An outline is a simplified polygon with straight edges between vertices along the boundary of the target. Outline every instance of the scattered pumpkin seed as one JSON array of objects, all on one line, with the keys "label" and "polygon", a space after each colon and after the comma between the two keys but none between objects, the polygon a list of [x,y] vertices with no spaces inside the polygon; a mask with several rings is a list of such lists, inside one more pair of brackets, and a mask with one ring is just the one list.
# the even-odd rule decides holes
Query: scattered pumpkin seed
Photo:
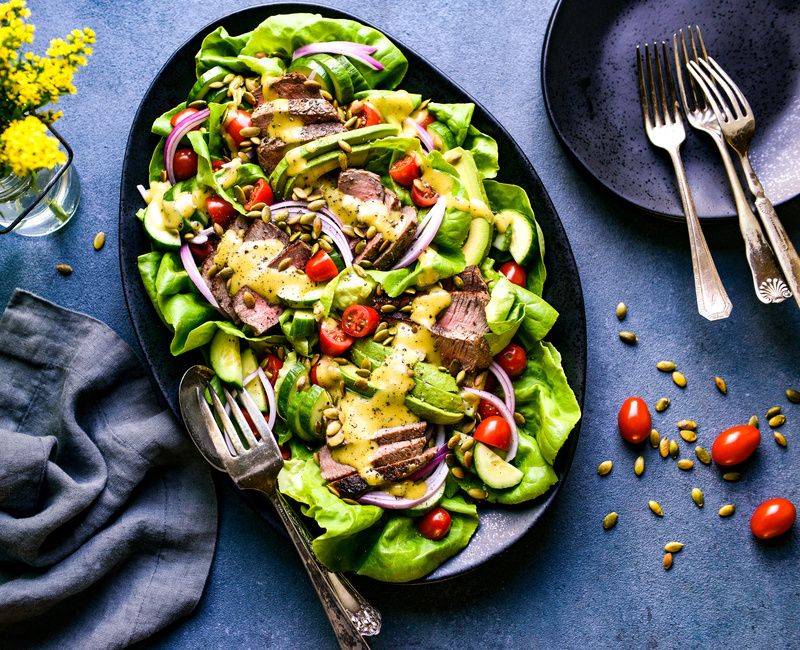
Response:
[{"label": "scattered pumpkin seed", "polygon": [[334,486],[328,483],[327,487],[335,496],[340,497],[341,495],[340,491]]},{"label": "scattered pumpkin seed", "polygon": [[692,499],[698,507],[702,508],[704,504],[704,496],[702,491],[699,487],[694,487],[691,493]]},{"label": "scattered pumpkin seed", "polygon": [[354,386],[359,390],[366,390],[369,385],[368,381],[362,377],[358,377],[354,382]]},{"label": "scattered pumpkin seed", "polygon": [[697,439],[697,435],[694,431],[686,429],[682,429],[679,433],[682,438],[687,442],[695,442]]},{"label": "scattered pumpkin seed", "polygon": [[655,410],[660,413],[665,411],[671,404],[671,400],[667,397],[663,397],[658,399],[655,406]]},{"label": "scattered pumpkin seed", "polygon": [[606,476],[612,471],[613,467],[613,463],[610,459],[602,462],[598,466],[597,471],[598,475],[602,476]]},{"label": "scattered pumpkin seed", "polygon": [[741,474],[738,472],[727,472],[722,475],[723,480],[730,482],[735,482],[741,480]]},{"label": "scattered pumpkin seed", "polygon": [[465,472],[461,467],[455,466],[450,469],[452,475],[457,478],[461,479],[465,478]]},{"label": "scattered pumpkin seed", "polygon": [[469,451],[473,447],[475,443],[475,439],[473,437],[469,437],[460,444],[461,450],[465,452]]},{"label": "scattered pumpkin seed", "polygon": [[787,441],[784,435],[777,431],[773,431],[773,435],[776,442],[779,446],[786,448],[787,446]]},{"label": "scattered pumpkin seed", "polygon": [[279,262],[277,269],[280,272],[285,270],[291,266],[293,262],[291,258],[287,257]]},{"label": "scattered pumpkin seed", "polygon": [[610,512],[604,517],[603,522],[603,527],[605,530],[609,530],[616,526],[618,519],[618,512]]},{"label": "scattered pumpkin seed", "polygon": [[387,314],[392,313],[397,310],[397,308],[394,304],[388,303],[381,306],[380,310],[383,314]]},{"label": "scattered pumpkin seed", "polygon": [[224,231],[220,224],[214,223],[213,227],[214,231],[217,236],[222,237],[224,233]]},{"label": "scattered pumpkin seed", "polygon": [[659,448],[659,452],[662,458],[667,458],[669,454],[669,442],[668,438],[664,437],[660,439]]},{"label": "scattered pumpkin seed", "polygon": [[234,272],[233,268],[226,266],[219,271],[218,274],[219,277],[225,280],[229,280],[233,276]]},{"label": "scattered pumpkin seed", "polygon": [[664,547],[665,552],[673,554],[679,552],[684,548],[684,544],[679,542],[672,541],[667,543]]},{"label": "scattered pumpkin seed", "polygon": [[663,517],[663,510],[659,503],[653,500],[649,500],[648,505],[649,509],[658,517]]},{"label": "scattered pumpkin seed", "polygon": [[752,426],[756,428],[759,428],[759,421],[758,416],[754,415],[749,419],[748,424],[750,426]]},{"label": "scattered pumpkin seed", "polygon": [[452,467],[456,466],[458,462],[453,453],[448,453],[445,457],[445,463],[449,466],[447,467]]},{"label": "scattered pumpkin seed", "polygon": [[372,239],[377,233],[377,228],[375,225],[371,225],[366,231],[365,234],[367,239]]},{"label": "scattered pumpkin seed", "polygon": [[464,279],[459,276],[454,276],[453,278],[453,282],[454,286],[458,289],[462,289],[464,286]]},{"label": "scattered pumpkin seed", "polygon": [[335,447],[340,445],[344,442],[345,438],[344,431],[339,431],[331,436],[327,438],[327,444],[331,447]]},{"label": "scattered pumpkin seed", "polygon": [[356,374],[361,377],[368,378],[370,377],[371,373],[372,372],[368,369],[364,368],[359,368],[356,370]]},{"label": "scattered pumpkin seed", "polygon": [[56,271],[63,276],[70,276],[73,272],[73,268],[68,264],[64,263],[60,263],[55,266]]},{"label": "scattered pumpkin seed", "polygon": [[96,235],[93,241],[94,250],[99,251],[102,249],[106,241],[106,236],[104,232],[100,231]]},{"label": "scattered pumpkin seed", "polygon": [[673,381],[677,386],[681,388],[685,388],[687,384],[687,381],[684,375],[680,372],[676,370],[672,373],[672,377]]},{"label": "scattered pumpkin seed", "polygon": [[638,338],[634,332],[628,331],[620,331],[619,336],[620,340],[629,345],[634,345],[638,343]]},{"label": "scattered pumpkin seed", "polygon": [[520,413],[518,412],[514,412],[513,414],[513,418],[515,422],[518,426],[522,426],[525,424],[525,420],[524,416]]},{"label": "scattered pumpkin seed", "polygon": [[451,449],[455,448],[455,447],[458,443],[460,439],[460,437],[458,434],[454,434],[448,441],[447,446]]},{"label": "scattered pumpkin seed", "polygon": [[678,367],[673,361],[663,360],[657,363],[656,367],[659,371],[666,372],[672,372]]},{"label": "scattered pumpkin seed", "polygon": [[470,451],[464,452],[463,458],[463,463],[466,468],[471,468],[473,465],[473,453],[470,449]]},{"label": "scattered pumpkin seed", "polygon": [[390,336],[389,331],[385,329],[380,331],[377,331],[373,337],[374,341],[380,343]]},{"label": "scattered pumpkin seed", "polygon": [[791,402],[796,404],[800,404],[800,391],[790,388],[785,391],[787,399]]},{"label": "scattered pumpkin seed", "polygon": [[695,453],[699,461],[704,464],[708,466],[711,462],[711,455],[706,449],[701,446],[697,446],[695,449]]},{"label": "scattered pumpkin seed", "polygon": [[781,413],[781,407],[779,406],[776,406],[769,408],[766,413],[766,418],[769,419]]},{"label": "scattered pumpkin seed", "polygon": [[679,451],[679,446],[676,440],[669,440],[669,453],[672,458],[677,458]]},{"label": "scattered pumpkin seed", "polygon": [[198,110],[201,110],[207,107],[207,102],[204,100],[196,100],[188,104],[189,109],[190,108],[194,108]]},{"label": "scattered pumpkin seed", "polygon": [[672,567],[673,563],[673,557],[672,553],[666,553],[663,558],[663,559],[662,563],[665,570],[669,570]]},{"label": "scattered pumpkin seed", "polygon": [[686,419],[682,419],[676,423],[677,429],[682,429],[694,431],[699,427],[696,421]]},{"label": "scattered pumpkin seed", "polygon": [[721,394],[726,395],[727,393],[727,385],[724,379],[716,375],[715,380],[716,389],[717,388]]},{"label": "scattered pumpkin seed", "polygon": [[321,96],[328,101],[332,101],[333,100],[333,96],[327,91],[321,88],[320,92]]},{"label": "scattered pumpkin seed", "polygon": [[627,305],[623,302],[619,302],[616,308],[616,315],[619,321],[623,321],[627,315]]},{"label": "scattered pumpkin seed", "polygon": [[342,150],[343,151],[348,154],[352,152],[352,147],[349,143],[342,139],[338,140],[338,145]]},{"label": "scattered pumpkin seed", "polygon": [[650,443],[652,448],[658,448],[660,441],[660,435],[658,431],[653,428],[650,433],[650,438],[649,436]]},{"label": "scattered pumpkin seed", "polygon": [[489,495],[485,490],[478,488],[470,488],[467,492],[468,495],[474,499],[481,500],[485,499]]},{"label": "scattered pumpkin seed", "polygon": [[768,420],[769,426],[773,428],[777,428],[783,425],[786,421],[786,417],[782,414],[778,414]]},{"label": "scattered pumpkin seed", "polygon": [[340,415],[339,409],[332,407],[324,409],[323,413],[324,417],[328,419],[339,419]]},{"label": "scattered pumpkin seed", "polygon": [[634,465],[634,471],[636,476],[640,476],[644,473],[645,465],[644,457],[640,455],[636,459]]},{"label": "scattered pumpkin seed", "polygon": [[678,468],[684,471],[688,471],[694,468],[694,463],[692,460],[683,458],[685,459],[680,459],[677,463]]},{"label": "scattered pumpkin seed", "polygon": [[734,505],[730,504],[726,504],[720,508],[718,513],[720,517],[729,517],[734,514],[735,510]]},{"label": "scattered pumpkin seed", "polygon": [[245,291],[242,296],[243,301],[247,308],[251,309],[255,307],[255,297],[249,291]]},{"label": "scattered pumpkin seed", "polygon": [[[323,199],[318,199],[318,200],[310,202],[307,207],[309,211],[317,211],[321,209],[326,206],[326,201]],[[343,142],[341,139],[339,142]]]}]

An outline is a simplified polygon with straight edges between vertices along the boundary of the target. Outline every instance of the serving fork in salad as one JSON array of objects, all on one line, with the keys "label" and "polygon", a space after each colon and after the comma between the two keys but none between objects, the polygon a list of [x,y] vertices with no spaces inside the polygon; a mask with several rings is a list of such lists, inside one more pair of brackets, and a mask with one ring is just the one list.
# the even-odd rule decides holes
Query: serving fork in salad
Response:
[{"label": "serving fork in salad", "polygon": [[[341,648],[349,650],[368,650],[369,646],[363,636],[378,635],[381,625],[381,614],[366,601],[345,576],[330,571],[316,559],[307,530],[278,489],[277,478],[283,464],[281,452],[268,423],[246,390],[239,391],[235,396],[223,387],[224,402],[209,382],[215,373],[205,366],[195,365],[184,374],[179,389],[180,408],[189,433],[201,453],[212,466],[229,474],[239,488],[264,492],[273,505],[300,557],[336,635]],[[206,394],[210,398],[213,411],[206,400]],[[246,418],[250,417],[255,433]]]}]

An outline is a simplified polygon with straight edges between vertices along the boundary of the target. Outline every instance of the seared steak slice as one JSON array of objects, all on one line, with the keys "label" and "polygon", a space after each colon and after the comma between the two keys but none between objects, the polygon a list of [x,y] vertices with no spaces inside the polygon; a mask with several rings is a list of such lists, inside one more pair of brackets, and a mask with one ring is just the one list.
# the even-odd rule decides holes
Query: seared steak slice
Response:
[{"label": "seared steak slice", "polygon": [[[449,291],[474,291],[483,292],[487,291],[487,286],[477,266],[467,266],[463,272],[455,276],[442,280],[442,284],[443,288]],[[460,277],[464,284],[459,289],[454,282],[454,277]]]},{"label": "seared steak slice", "polygon": [[[331,103],[323,99],[316,99],[305,98],[301,99],[289,99],[286,111],[278,111],[289,116],[290,121],[299,124],[311,124],[327,122],[341,122],[340,116]],[[271,102],[264,102],[253,111],[251,120],[253,125],[262,129],[262,134],[266,136],[266,130],[272,121],[276,112],[276,106]]]},{"label": "seared steak slice", "polygon": [[351,168],[341,172],[338,179],[338,189],[342,192],[348,194],[366,202],[372,200],[384,201],[384,194],[388,192],[395,196],[391,191],[383,187],[380,177],[376,174],[362,169]]},{"label": "seared steak slice", "polygon": [[380,429],[374,432],[372,439],[381,445],[390,444],[401,441],[414,439],[420,436],[424,436],[428,426],[426,422],[422,421],[405,425]]},{"label": "seared steak slice", "polygon": [[[381,477],[384,482],[389,482],[401,480],[428,464],[436,454],[436,448],[429,448],[417,456],[375,469]],[[338,490],[342,497],[356,498],[372,487],[365,482],[354,469],[352,473],[338,479],[332,480],[329,484]],[[319,457],[322,458],[322,452]]]},{"label": "seared steak slice", "polygon": [[377,468],[383,467],[391,464],[410,459],[418,455],[422,452],[426,442],[424,435],[411,440],[406,440],[379,446],[373,457],[372,463]]},{"label": "seared steak slice", "polygon": [[456,359],[467,372],[488,367],[493,359],[484,336],[489,331],[484,310],[489,300],[489,293],[485,289],[481,291],[451,291],[452,303],[441,315],[431,330],[436,340],[436,346],[444,365],[448,366]]},{"label": "seared steak slice", "polygon": [[311,256],[311,249],[306,243],[299,240],[295,240],[287,245],[284,249],[269,262],[268,267],[273,268],[277,268],[281,261],[288,258],[292,260],[292,264],[299,269],[304,269]]},{"label": "seared steak slice", "polygon": [[228,292],[225,280],[217,275],[209,279],[209,273],[214,264],[215,249],[206,258],[201,268],[201,274],[217,302],[220,309],[227,315],[237,324],[241,322],[234,308],[233,301]]},{"label": "seared steak slice", "polygon": [[263,138],[257,149],[258,163],[267,174],[271,173],[284,156],[288,148],[297,145],[301,145],[319,138],[344,131],[344,126],[337,122],[326,122],[317,124],[311,124],[303,127],[297,141],[288,144],[280,138]]},{"label": "seared steak slice", "polygon": [[[240,289],[233,299],[233,308],[241,321],[252,328],[256,336],[259,336],[278,323],[279,318],[283,311],[283,307],[271,304],[259,294],[245,286]],[[247,307],[243,297],[248,290],[255,300],[255,305],[251,308]]]},{"label": "seared steak slice", "polygon": [[326,445],[320,449],[318,456],[322,477],[328,481],[336,481],[357,472],[352,466],[340,463],[333,459],[330,448]]},{"label": "seared steak slice", "polygon": [[406,206],[401,209],[404,217],[401,223],[401,229],[397,237],[373,262],[374,268],[381,270],[388,270],[400,259],[410,246],[416,234],[417,228],[417,221],[416,212],[412,206]]},{"label": "seared steak slice", "polygon": [[280,240],[285,246],[288,242],[288,237],[286,233],[272,223],[266,223],[260,219],[253,221],[246,233],[243,241]]},{"label": "seared steak slice", "polygon": [[[384,240],[382,234],[378,233],[371,239],[367,243],[363,251],[354,257],[354,263],[357,264],[364,260],[372,262],[381,255],[380,248]],[[353,240],[353,245],[357,244],[357,240]]]},{"label": "seared steak slice", "polygon": [[259,85],[252,90],[252,94],[255,100],[255,106],[257,107],[264,102],[264,97],[262,87]]},{"label": "seared steak slice", "polygon": [[271,96],[289,99],[321,98],[320,88],[316,86],[307,86],[303,83],[307,80],[307,76],[297,73],[289,73],[271,82],[269,86],[268,91]]}]

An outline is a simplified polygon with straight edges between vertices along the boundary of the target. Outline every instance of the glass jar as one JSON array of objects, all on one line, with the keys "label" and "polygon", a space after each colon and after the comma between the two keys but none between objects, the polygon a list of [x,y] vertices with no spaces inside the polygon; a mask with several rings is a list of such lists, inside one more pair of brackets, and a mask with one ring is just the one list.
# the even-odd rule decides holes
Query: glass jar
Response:
[{"label": "glass jar", "polygon": [[[42,236],[55,232],[64,226],[76,212],[80,197],[80,181],[74,165],[69,165],[48,192],[16,227],[13,232],[25,236]],[[23,212],[34,203],[52,178],[61,168],[57,167],[51,170],[47,169],[39,171],[35,176],[19,177],[13,174],[0,178],[0,227],[7,227]]]}]

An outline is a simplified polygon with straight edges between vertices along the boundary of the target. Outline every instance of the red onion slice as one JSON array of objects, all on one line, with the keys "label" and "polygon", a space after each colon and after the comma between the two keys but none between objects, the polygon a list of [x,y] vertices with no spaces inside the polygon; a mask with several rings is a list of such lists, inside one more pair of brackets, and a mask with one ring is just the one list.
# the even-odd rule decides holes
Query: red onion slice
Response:
[{"label": "red onion slice", "polygon": [[385,67],[379,61],[370,55],[376,51],[376,47],[348,41],[330,41],[328,42],[314,43],[303,46],[294,51],[292,58],[293,60],[305,56],[318,53],[326,53],[341,54],[358,60],[375,70],[381,70]]},{"label": "red onion slice", "polygon": [[198,290],[209,303],[217,309],[220,309],[217,302],[204,280],[195,263],[190,249],[188,244],[184,243],[181,247],[180,252],[181,261],[190,279]]},{"label": "red onion slice", "polygon": [[256,371],[264,389],[266,394],[269,412],[267,422],[271,430],[273,429],[276,421],[277,408],[276,407],[276,398],[274,388],[261,366]]},{"label": "red onion slice", "polygon": [[431,209],[427,216],[425,226],[420,231],[414,244],[404,256],[394,265],[393,269],[405,268],[415,261],[430,244],[435,237],[442,223],[446,209],[446,197],[440,196],[436,203]]},{"label": "red onion slice", "polygon": [[169,181],[173,186],[176,182],[176,178],[174,174],[173,162],[174,156],[181,139],[196,126],[200,125],[204,121],[210,116],[210,109],[204,109],[186,117],[177,123],[167,138],[164,149],[164,155],[165,167]]},{"label": "red onion slice", "polygon": [[432,136],[428,132],[426,128],[411,118],[406,118],[406,122],[416,128],[419,139],[429,153],[436,148]]},{"label": "red onion slice", "polygon": [[510,461],[515,457],[518,449],[519,435],[518,430],[513,418],[513,413],[507,407],[504,401],[495,395],[486,391],[467,387],[464,390],[490,402],[497,408],[501,415],[509,424],[512,434],[511,443],[506,453],[505,461]]},{"label": "red onion slice", "polygon": [[207,242],[208,236],[213,232],[213,228],[206,228],[197,233],[190,243],[199,245]]},{"label": "red onion slice", "polygon": [[493,361],[490,366],[490,370],[497,378],[499,384],[503,390],[504,396],[504,401],[508,409],[512,414],[515,410],[515,395],[512,381],[508,375],[498,363]]}]

